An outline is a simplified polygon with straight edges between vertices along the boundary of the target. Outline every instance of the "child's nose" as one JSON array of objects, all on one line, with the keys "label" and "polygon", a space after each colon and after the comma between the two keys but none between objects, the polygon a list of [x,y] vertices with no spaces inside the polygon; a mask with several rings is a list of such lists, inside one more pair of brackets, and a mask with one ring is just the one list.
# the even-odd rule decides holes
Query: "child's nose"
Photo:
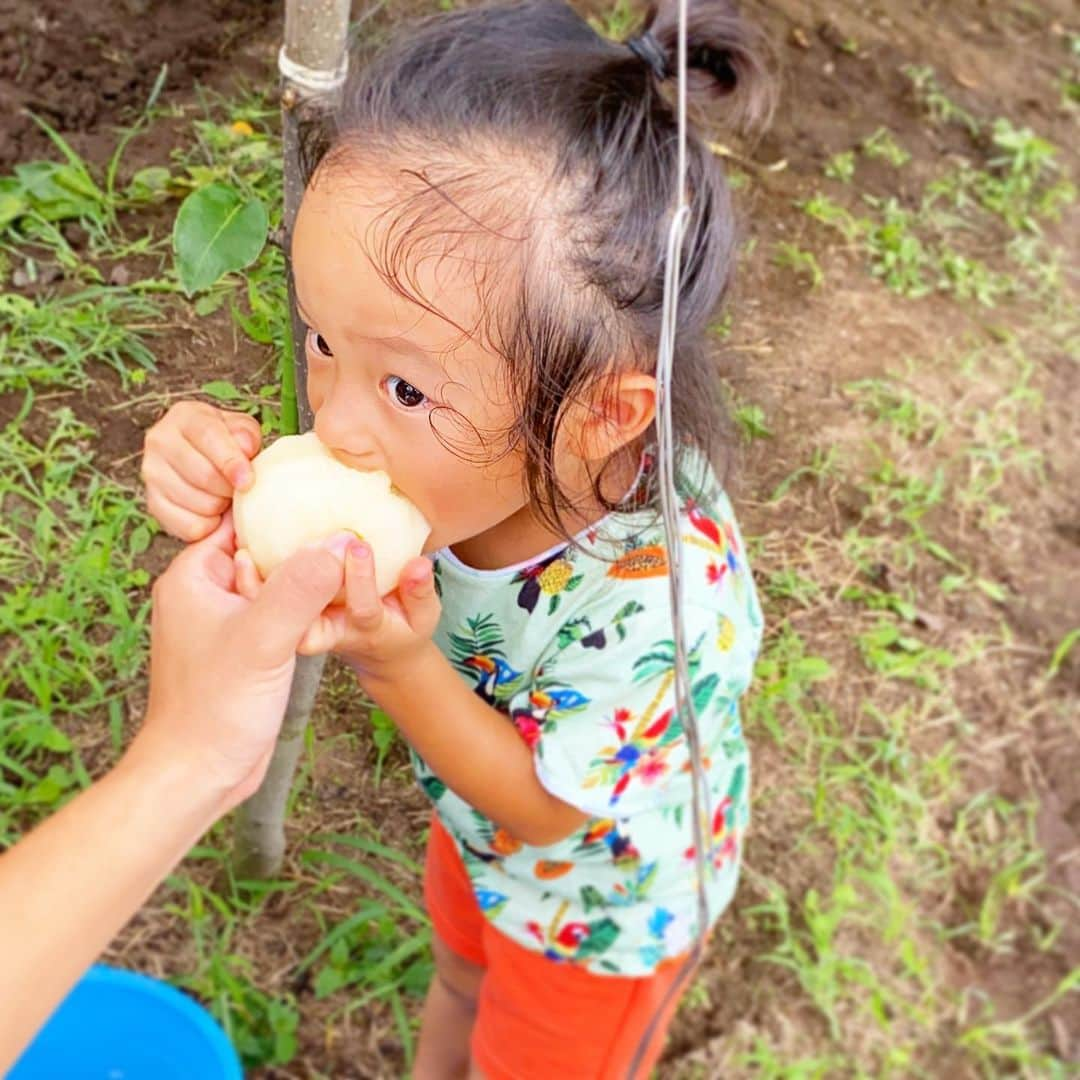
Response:
[{"label": "child's nose", "polygon": [[354,415],[350,424],[336,423],[333,414],[324,409],[316,413],[314,429],[320,440],[346,465],[363,470],[386,470],[385,462],[374,433],[358,426]]}]

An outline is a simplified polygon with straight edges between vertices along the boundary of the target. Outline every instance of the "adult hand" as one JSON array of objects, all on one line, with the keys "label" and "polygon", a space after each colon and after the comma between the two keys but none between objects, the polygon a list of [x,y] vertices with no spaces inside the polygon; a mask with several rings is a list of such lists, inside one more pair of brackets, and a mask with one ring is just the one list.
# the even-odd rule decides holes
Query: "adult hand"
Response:
[{"label": "adult hand", "polygon": [[191,761],[193,771],[219,797],[222,814],[256,791],[266,771],[285,709],[298,646],[313,622],[344,585],[344,552],[352,534],[298,552],[272,574],[253,601],[237,593],[234,557],[237,545],[230,512],[210,536],[184,550],[154,584],[151,632],[150,697],[145,723],[130,753],[158,753]]},{"label": "adult hand", "polygon": [[[442,606],[436,592],[431,561],[418,556],[403,567],[397,589],[381,599],[375,584],[374,556],[369,545],[351,536],[346,547],[344,603],[335,603],[320,614],[298,645],[301,654],[336,653],[354,669],[364,687],[370,691],[371,684],[412,678],[417,659],[431,649],[430,640],[438,625]],[[236,588],[256,603],[273,578],[263,585],[249,553],[241,549],[236,556]]]}]

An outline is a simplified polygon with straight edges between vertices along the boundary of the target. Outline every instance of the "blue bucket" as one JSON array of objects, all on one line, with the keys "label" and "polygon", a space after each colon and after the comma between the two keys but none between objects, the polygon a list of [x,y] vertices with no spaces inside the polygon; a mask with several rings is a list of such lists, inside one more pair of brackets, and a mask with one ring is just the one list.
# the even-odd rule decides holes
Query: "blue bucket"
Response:
[{"label": "blue bucket", "polygon": [[205,1009],[176,989],[148,976],[98,965],[91,968],[55,1012],[8,1076],[8,1080],[243,1080],[239,1059],[223,1030]]}]

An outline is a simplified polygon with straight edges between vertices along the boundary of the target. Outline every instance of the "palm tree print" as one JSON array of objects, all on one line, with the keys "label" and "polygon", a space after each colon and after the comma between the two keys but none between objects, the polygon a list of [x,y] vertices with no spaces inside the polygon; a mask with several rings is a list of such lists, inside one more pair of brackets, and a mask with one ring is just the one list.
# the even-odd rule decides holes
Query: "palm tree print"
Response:
[{"label": "palm tree print", "polygon": [[474,690],[486,703],[496,706],[508,700],[519,689],[523,674],[510,665],[503,650],[504,638],[501,630],[493,614],[467,618],[464,632],[449,634],[450,658],[456,669],[464,675],[475,680]]},{"label": "palm tree print", "polygon": [[[606,747],[591,761],[584,787],[611,787],[609,804],[614,807],[633,781],[650,786],[670,773],[672,751],[685,742],[682,721],[672,706],[660,713],[661,706],[667,700],[675,678],[675,648],[673,639],[666,639],[658,642],[634,663],[634,681],[640,684],[659,678],[659,685],[643,712],[638,717],[627,707],[616,708],[609,722],[618,742]],[[701,649],[705,637],[704,633],[698,638],[687,659],[692,682],[691,694],[695,712],[702,716],[715,694],[719,679],[714,671],[696,680],[701,664]]]}]

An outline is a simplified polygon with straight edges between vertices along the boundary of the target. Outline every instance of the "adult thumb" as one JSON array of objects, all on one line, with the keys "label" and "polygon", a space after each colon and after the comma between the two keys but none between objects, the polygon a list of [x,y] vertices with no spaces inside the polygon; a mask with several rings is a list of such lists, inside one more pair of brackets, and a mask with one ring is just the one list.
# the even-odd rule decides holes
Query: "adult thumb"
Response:
[{"label": "adult thumb", "polygon": [[273,571],[241,618],[239,630],[257,652],[259,660],[271,667],[283,663],[294,655],[303,636],[317,617],[332,601],[344,584],[344,565],[342,559],[326,548],[302,548]]}]

